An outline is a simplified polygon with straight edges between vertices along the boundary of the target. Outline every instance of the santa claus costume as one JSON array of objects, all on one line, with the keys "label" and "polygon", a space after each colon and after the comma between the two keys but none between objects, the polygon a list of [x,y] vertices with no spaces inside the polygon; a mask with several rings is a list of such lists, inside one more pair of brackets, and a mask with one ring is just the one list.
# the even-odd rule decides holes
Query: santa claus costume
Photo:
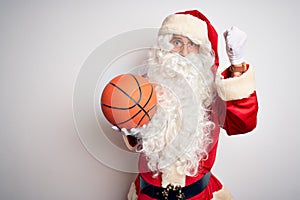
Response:
[{"label": "santa claus costume", "polygon": [[[231,195],[215,176],[211,172],[216,156],[220,128],[224,129],[228,135],[234,135],[248,133],[256,127],[258,106],[255,88],[254,71],[252,66],[244,62],[242,47],[245,41],[245,33],[234,27],[224,33],[227,47],[227,52],[232,65],[242,64],[238,71],[240,76],[233,77],[234,70],[230,66],[220,74],[217,69],[219,64],[217,46],[218,35],[208,19],[203,14],[196,10],[191,10],[170,15],[163,22],[159,31],[158,42],[158,48],[154,50],[149,62],[146,76],[155,86],[158,99],[158,107],[153,119],[143,128],[126,137],[126,142],[130,148],[136,144],[140,144],[139,173],[135,181],[131,186],[128,199],[150,200],[155,199],[187,199],[191,200],[232,199]],[[199,53],[183,56],[170,51],[173,47],[169,42],[174,34],[184,36],[188,38],[195,44],[199,46]],[[133,142],[132,138],[138,138],[138,142]]]}]

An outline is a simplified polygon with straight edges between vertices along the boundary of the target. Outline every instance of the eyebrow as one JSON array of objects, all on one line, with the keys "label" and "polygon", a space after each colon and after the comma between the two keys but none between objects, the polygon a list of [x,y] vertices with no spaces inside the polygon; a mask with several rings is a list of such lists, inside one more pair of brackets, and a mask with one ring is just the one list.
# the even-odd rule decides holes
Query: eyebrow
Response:
[{"label": "eyebrow", "polygon": [[178,39],[178,40],[182,40],[182,38],[178,37],[175,36],[174,38],[173,36],[171,40]]}]

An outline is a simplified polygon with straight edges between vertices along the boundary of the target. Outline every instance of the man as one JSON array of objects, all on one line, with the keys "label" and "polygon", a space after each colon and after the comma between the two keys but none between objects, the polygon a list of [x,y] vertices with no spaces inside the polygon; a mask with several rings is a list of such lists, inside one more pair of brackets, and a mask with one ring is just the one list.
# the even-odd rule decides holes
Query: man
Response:
[{"label": "man", "polygon": [[254,74],[253,67],[245,62],[243,55],[243,50],[246,39],[246,34],[235,27],[225,31],[224,36],[226,43],[226,49],[231,65],[223,73],[217,73],[217,68],[219,64],[217,48],[217,33],[206,17],[197,10],[191,10],[170,15],[163,22],[158,34],[158,49],[155,49],[152,56],[149,60],[146,77],[154,84],[158,99],[158,108],[153,118],[145,127],[132,130],[123,130],[125,142],[130,149],[141,152],[139,164],[139,174],[129,190],[128,199],[148,200],[153,199],[195,199],[199,200],[220,199],[232,199],[230,192],[223,186],[211,172],[216,155],[220,127],[227,131],[228,135],[248,133],[256,127],[258,106],[255,89]]}]

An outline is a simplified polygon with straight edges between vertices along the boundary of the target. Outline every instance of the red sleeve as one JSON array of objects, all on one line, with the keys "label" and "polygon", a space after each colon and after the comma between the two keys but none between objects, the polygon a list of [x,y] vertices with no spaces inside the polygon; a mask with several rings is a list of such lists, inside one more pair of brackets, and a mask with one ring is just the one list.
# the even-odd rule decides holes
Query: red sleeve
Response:
[{"label": "red sleeve", "polygon": [[[222,112],[219,112],[220,116],[220,124],[226,131],[228,135],[233,135],[246,133],[252,131],[256,127],[257,123],[258,104],[257,97],[255,89],[250,96],[245,98],[234,100],[222,101],[220,98],[221,103],[219,103],[219,107],[223,107],[218,111],[222,110]],[[227,68],[222,74],[225,79],[229,78],[231,76],[230,72]],[[248,70],[250,65],[247,65]],[[238,82],[234,83],[238,85]]]},{"label": "red sleeve", "polygon": [[251,131],[256,127],[257,123],[258,102],[255,90],[250,96],[250,97],[238,100],[227,101],[225,104],[226,108],[225,118],[224,120],[223,127],[226,131],[228,135],[233,135],[246,133]]}]

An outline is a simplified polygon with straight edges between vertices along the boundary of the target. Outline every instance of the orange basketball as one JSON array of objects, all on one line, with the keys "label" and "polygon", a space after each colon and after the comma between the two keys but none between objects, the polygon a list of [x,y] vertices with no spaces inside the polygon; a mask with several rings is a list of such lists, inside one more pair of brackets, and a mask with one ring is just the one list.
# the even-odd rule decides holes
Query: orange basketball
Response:
[{"label": "orange basketball", "polygon": [[102,93],[101,100],[101,105],[102,111],[106,119],[112,124],[120,128],[124,128],[129,129],[142,126],[148,122],[152,117],[156,110],[156,106],[157,100],[155,91],[151,83],[146,79],[141,76],[133,74],[122,74],[112,79],[105,87]]}]

